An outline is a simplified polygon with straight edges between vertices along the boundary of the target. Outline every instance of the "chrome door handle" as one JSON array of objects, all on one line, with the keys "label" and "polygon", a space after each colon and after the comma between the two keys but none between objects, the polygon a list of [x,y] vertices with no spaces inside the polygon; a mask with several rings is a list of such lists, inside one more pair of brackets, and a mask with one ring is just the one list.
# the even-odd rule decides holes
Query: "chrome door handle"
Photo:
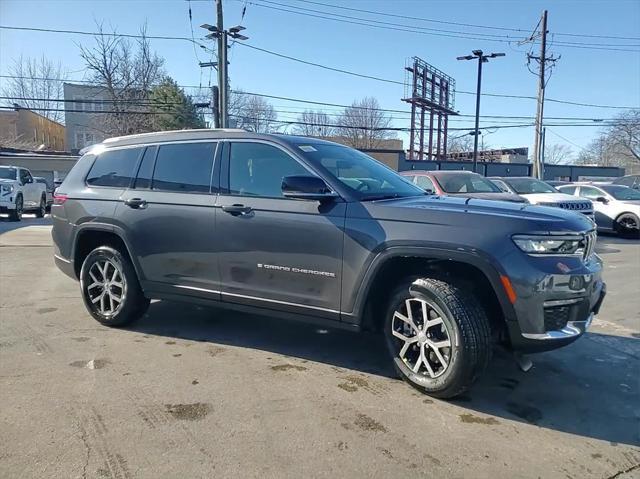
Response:
[{"label": "chrome door handle", "polygon": [[144,200],[140,198],[130,198],[126,200],[125,199],[124,204],[127,206],[134,209],[142,209],[146,208],[147,204],[148,203]]},{"label": "chrome door handle", "polygon": [[234,216],[242,216],[247,215],[253,211],[251,207],[240,204],[234,204],[232,205],[225,205],[221,207],[223,211],[230,214]]}]

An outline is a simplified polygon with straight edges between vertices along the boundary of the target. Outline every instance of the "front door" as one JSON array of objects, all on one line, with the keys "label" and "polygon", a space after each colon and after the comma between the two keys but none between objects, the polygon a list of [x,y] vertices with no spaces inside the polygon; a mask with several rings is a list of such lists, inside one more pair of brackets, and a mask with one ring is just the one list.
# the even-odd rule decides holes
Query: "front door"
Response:
[{"label": "front door", "polygon": [[37,194],[39,189],[29,171],[21,168],[19,171],[20,181],[23,186],[23,203],[25,208],[31,208],[39,205],[40,201],[40,195]]},{"label": "front door", "polygon": [[345,203],[340,200],[322,204],[317,201],[287,199],[280,193],[283,176],[314,174],[296,158],[275,144],[253,141],[238,141],[226,144],[221,173],[221,192],[216,205],[216,229],[219,233],[215,238],[219,254],[222,300],[327,317],[336,317],[340,304]]},{"label": "front door", "polygon": [[215,192],[211,192],[211,180],[217,143],[208,141],[176,143],[147,147],[140,164],[135,182],[122,196],[115,215],[125,232],[140,271],[144,289],[170,293],[201,295],[219,299],[218,289],[219,283],[216,254],[213,248],[213,239],[216,233],[214,217]]}]

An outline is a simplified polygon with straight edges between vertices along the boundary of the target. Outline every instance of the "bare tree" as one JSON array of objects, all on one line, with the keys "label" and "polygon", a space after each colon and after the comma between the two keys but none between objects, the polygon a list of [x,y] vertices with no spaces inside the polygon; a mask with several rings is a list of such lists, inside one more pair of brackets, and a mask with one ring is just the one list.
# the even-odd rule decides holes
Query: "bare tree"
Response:
[{"label": "bare tree", "polygon": [[617,116],[608,127],[601,131],[597,137],[585,148],[580,153],[578,157],[578,164],[591,164],[601,166],[615,166],[637,168],[640,164],[640,110],[630,110]]},{"label": "bare tree", "polygon": [[231,120],[235,120],[237,127],[258,133],[268,133],[277,129],[277,114],[271,104],[262,97],[251,95],[247,95],[239,92],[232,95],[230,99],[229,113]]},{"label": "bare tree", "polygon": [[121,135],[151,131],[153,123],[149,114],[149,96],[152,86],[160,81],[164,76],[163,67],[164,60],[151,50],[150,43],[146,35],[146,25],[141,28],[140,37],[133,43],[127,38],[105,33],[102,25],[98,25],[98,33],[95,38],[95,45],[91,47],[79,45],[80,53],[95,84],[100,87],[98,97],[107,96],[104,110],[110,112],[93,116],[93,122],[96,129],[108,135]]},{"label": "bare tree", "polygon": [[546,145],[544,153],[544,160],[545,164],[555,165],[558,164],[565,164],[569,162],[573,157],[573,150],[569,146],[561,144],[554,144],[552,145]]},{"label": "bare tree", "polygon": [[13,65],[8,69],[9,78],[7,86],[2,90],[3,96],[13,98],[7,101],[9,105],[17,104],[24,108],[30,109],[51,120],[63,123],[64,117],[62,103],[57,100],[63,99],[63,84],[68,74],[60,62],[54,62],[50,60],[43,54],[39,59],[21,56],[13,61]]},{"label": "bare tree", "polygon": [[345,139],[347,144],[355,148],[375,148],[380,146],[382,140],[394,138],[395,134],[391,129],[391,119],[386,113],[382,111],[376,98],[372,97],[366,97],[359,101],[354,101],[350,107],[346,107],[338,121],[340,123],[336,127],[337,134]]},{"label": "bare tree", "polygon": [[295,134],[312,137],[330,137],[335,135],[336,128],[333,126],[335,122],[325,113],[321,111],[305,110],[299,115],[297,120],[299,124],[295,126],[293,130]]},{"label": "bare tree", "polygon": [[447,136],[447,153],[464,153],[473,151],[474,144],[474,140],[473,136],[467,133],[463,135],[461,133],[457,136]]}]

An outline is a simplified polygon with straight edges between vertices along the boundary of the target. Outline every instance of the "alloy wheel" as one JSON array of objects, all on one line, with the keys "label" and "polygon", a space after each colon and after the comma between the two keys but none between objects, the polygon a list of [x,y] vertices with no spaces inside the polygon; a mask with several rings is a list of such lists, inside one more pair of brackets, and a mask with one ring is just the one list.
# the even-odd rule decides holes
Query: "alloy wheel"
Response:
[{"label": "alloy wheel", "polygon": [[638,230],[638,225],[636,222],[635,218],[629,215],[624,217],[620,219],[619,223],[622,228],[628,231]]},{"label": "alloy wheel", "polygon": [[101,259],[92,264],[88,272],[91,282],[86,289],[86,293],[90,302],[99,313],[106,316],[112,316],[118,312],[124,301],[126,296],[126,281],[118,265],[109,260]]},{"label": "alloy wheel", "polygon": [[452,346],[451,335],[443,318],[444,314],[438,306],[423,299],[415,298],[408,298],[396,310],[393,315],[391,329],[392,334],[396,339],[397,355],[414,374],[422,375],[428,378],[436,378],[442,375],[449,367],[452,354]]}]

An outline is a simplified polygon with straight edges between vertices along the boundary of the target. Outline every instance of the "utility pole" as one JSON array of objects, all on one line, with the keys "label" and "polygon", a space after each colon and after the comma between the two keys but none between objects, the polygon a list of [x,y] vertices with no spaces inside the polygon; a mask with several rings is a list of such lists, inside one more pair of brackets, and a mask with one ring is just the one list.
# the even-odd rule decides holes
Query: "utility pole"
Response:
[{"label": "utility pole", "polygon": [[249,38],[238,33],[246,28],[242,26],[235,26],[227,30],[224,29],[223,20],[223,15],[222,0],[216,0],[217,23],[216,26],[205,24],[200,27],[212,32],[205,36],[209,39],[217,39],[217,52],[218,60],[217,64],[218,72],[218,91],[219,95],[218,106],[219,128],[228,128],[229,123],[228,118],[229,95],[228,80],[228,63],[227,59],[228,41],[229,36],[236,40],[246,40]]},{"label": "utility pole", "polygon": [[535,124],[535,131],[532,174],[536,178],[541,179],[542,175],[541,154],[542,132],[542,128],[544,108],[545,86],[546,48],[547,24],[547,10],[544,10],[541,21],[542,25],[541,40],[541,51],[539,59],[539,79],[537,103],[537,108]]},{"label": "utility pole", "polygon": [[473,163],[473,172],[477,172],[478,145],[479,127],[480,106],[482,71],[482,64],[488,62],[489,58],[493,58],[505,56],[505,53],[493,53],[485,55],[482,50],[474,50],[471,55],[457,57],[457,60],[471,60],[477,57],[478,61],[477,90],[476,93],[476,104],[475,121],[474,140]]},{"label": "utility pole", "polygon": [[219,103],[219,90],[218,86],[212,86],[212,99],[211,104],[214,128],[220,128]]},{"label": "utility pole", "polygon": [[540,175],[539,179],[544,179],[545,160],[546,160],[545,156],[546,140],[546,127],[543,127],[542,131],[541,140],[541,154],[540,171]]}]

